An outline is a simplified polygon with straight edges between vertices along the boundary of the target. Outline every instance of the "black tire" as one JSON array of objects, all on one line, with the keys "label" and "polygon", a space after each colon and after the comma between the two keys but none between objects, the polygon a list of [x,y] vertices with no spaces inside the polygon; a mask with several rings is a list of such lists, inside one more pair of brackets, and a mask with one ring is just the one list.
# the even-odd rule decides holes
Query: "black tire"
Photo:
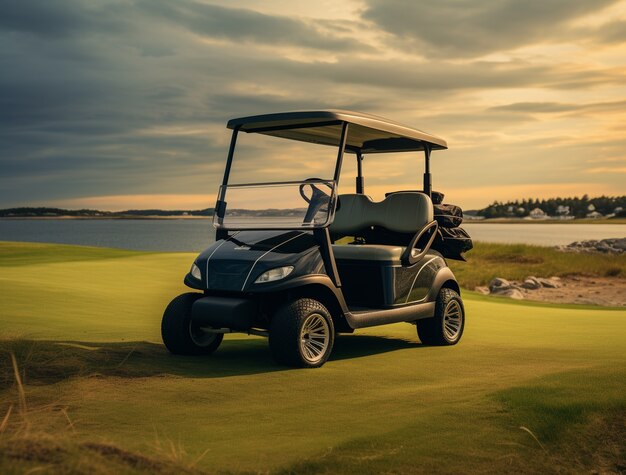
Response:
[{"label": "black tire", "polygon": [[270,323],[269,342],[270,349],[274,358],[278,363],[294,367],[306,367],[311,368],[323,366],[331,353],[334,342],[334,327],[332,318],[325,306],[316,300],[308,298],[301,298],[284,305],[276,312]]},{"label": "black tire", "polygon": [[436,302],[435,313],[434,317],[416,321],[418,337],[424,345],[442,346],[455,345],[461,338],[463,333],[465,320],[465,314],[463,304],[460,295],[454,290],[447,288],[442,288],[439,293]]},{"label": "black tire", "polygon": [[172,300],[165,310],[162,321],[161,330],[163,342],[170,353],[180,355],[205,355],[213,353],[220,345],[223,339],[223,334],[211,334],[204,332],[196,325],[191,321],[191,309],[193,304],[197,299],[202,297],[202,294],[196,293],[186,293],[180,295]]}]

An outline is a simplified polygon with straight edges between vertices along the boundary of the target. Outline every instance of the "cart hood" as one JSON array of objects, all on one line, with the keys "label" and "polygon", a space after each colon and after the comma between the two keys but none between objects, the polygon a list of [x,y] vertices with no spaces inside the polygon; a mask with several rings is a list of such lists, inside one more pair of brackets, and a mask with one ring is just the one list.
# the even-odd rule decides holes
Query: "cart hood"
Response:
[{"label": "cart hood", "polygon": [[[254,282],[264,272],[273,268],[290,265],[294,266],[294,271],[288,278],[306,273],[324,273],[317,245],[311,232],[295,231],[240,231],[227,239],[218,241],[208,248],[195,261],[201,272],[203,288],[210,290],[233,291],[248,291],[255,286]],[[269,284],[255,284],[260,287]]]}]

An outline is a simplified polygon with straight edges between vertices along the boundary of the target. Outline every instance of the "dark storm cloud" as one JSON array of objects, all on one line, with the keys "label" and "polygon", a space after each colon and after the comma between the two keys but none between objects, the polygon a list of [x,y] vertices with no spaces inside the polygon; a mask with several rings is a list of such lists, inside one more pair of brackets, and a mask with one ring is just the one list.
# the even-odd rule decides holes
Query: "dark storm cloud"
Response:
[{"label": "dark storm cloud", "polygon": [[81,11],[74,8],[72,4],[67,3],[63,5],[56,2],[43,2],[24,0],[3,0],[0,4],[0,28],[15,31],[25,31],[43,36],[58,37],[66,36],[78,28],[82,28],[85,23],[90,21],[89,17],[85,18]]},{"label": "dark storm cloud", "polygon": [[366,0],[367,7],[362,16],[394,36],[408,40],[428,55],[466,57],[475,57],[495,52],[521,47],[551,38],[556,38],[568,29],[568,22],[583,15],[598,11],[603,7],[613,4],[618,0],[597,0],[592,2],[588,0],[475,0],[470,2],[455,0],[426,0],[417,2],[412,0]]},{"label": "dark storm cloud", "polygon": [[123,14],[127,6],[123,3],[105,3],[73,0],[55,1],[21,0],[1,0],[0,5],[0,29],[11,31],[28,32],[42,37],[61,38],[81,33],[99,30],[114,31],[123,31],[127,19]]},{"label": "dark storm cloud", "polygon": [[282,46],[289,45],[324,50],[339,51],[367,50],[371,48],[351,38],[343,38],[322,32],[303,20],[281,16],[263,14],[252,10],[226,7],[184,0],[175,2],[167,1],[146,0],[141,3],[142,9],[152,13],[162,21],[173,22],[201,36],[212,38],[221,38],[237,42],[252,42]]},{"label": "dark storm cloud", "polygon": [[[318,28],[314,22],[308,22],[301,19],[275,15],[268,15],[247,9],[226,7],[188,0],[167,1],[163,0],[131,0],[107,3],[73,0],[43,2],[36,0],[1,0],[0,5],[0,28],[7,31],[26,32],[42,37],[61,38],[84,35],[120,33],[128,32],[139,23],[151,23],[158,33],[160,26],[167,25],[208,38],[225,39],[230,41],[283,46],[292,46],[340,52],[347,51],[372,50],[371,46],[366,45],[352,38],[337,36],[335,32],[346,33],[346,29],[339,28],[328,21],[320,22]],[[170,49],[148,44],[143,47],[145,55],[157,57],[173,53]]]}]

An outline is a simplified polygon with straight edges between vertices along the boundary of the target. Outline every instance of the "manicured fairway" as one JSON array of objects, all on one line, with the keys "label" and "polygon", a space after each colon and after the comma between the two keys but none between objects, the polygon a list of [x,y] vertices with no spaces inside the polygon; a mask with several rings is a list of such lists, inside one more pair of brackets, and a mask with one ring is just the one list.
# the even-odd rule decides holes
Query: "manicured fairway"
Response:
[{"label": "manicured fairway", "polygon": [[[181,281],[195,256],[191,254],[153,254],[52,245],[0,243],[0,424],[11,403],[15,407],[0,435],[0,472],[61,465],[102,474],[122,470],[128,473],[178,470],[317,473],[442,472],[577,472],[595,469],[609,473],[626,469],[626,310],[527,305],[465,294],[468,319],[463,341],[453,348],[421,347],[411,324],[401,324],[374,328],[338,338],[332,358],[321,370],[293,370],[274,365],[264,339],[231,334],[214,356],[206,358],[172,357],[160,344],[159,324],[163,308],[172,297],[186,290]],[[26,409],[21,410],[9,353],[14,352],[25,384]],[[19,456],[33,447],[58,447],[58,459]],[[93,447],[118,447],[126,455],[98,449]]]}]

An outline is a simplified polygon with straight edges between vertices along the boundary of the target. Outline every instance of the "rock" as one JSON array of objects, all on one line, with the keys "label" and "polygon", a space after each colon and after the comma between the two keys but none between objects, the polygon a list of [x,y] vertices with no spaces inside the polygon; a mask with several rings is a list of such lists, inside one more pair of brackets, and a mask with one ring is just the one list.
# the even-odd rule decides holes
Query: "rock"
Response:
[{"label": "rock", "polygon": [[535,276],[530,276],[525,279],[521,285],[521,287],[526,289],[533,290],[538,289],[542,287],[542,285]]},{"label": "rock", "polygon": [[612,238],[610,239],[596,240],[576,241],[564,246],[556,246],[556,249],[567,252],[586,252],[595,253],[593,252],[612,254],[621,254],[626,252],[626,238]]},{"label": "rock", "polygon": [[507,280],[502,278],[495,278],[490,282],[489,286],[489,290],[492,295],[503,296],[515,299],[523,299],[524,297],[522,290],[519,286],[513,284]]},{"label": "rock", "polygon": [[513,288],[509,288],[497,292],[492,294],[494,295],[512,298],[513,299],[520,300],[524,299],[524,295],[523,294],[519,289]]},{"label": "rock", "polygon": [[490,292],[489,288],[485,286],[476,286],[474,290],[479,293],[483,295],[488,295]]},{"label": "rock", "polygon": [[511,284],[508,280],[501,278],[495,278],[490,282],[489,287],[489,289],[491,293],[493,293],[505,290],[511,288]]},{"label": "rock", "polygon": [[604,241],[600,241],[595,245],[595,249],[600,252],[607,253],[611,252],[612,248],[608,243]]},{"label": "rock", "polygon": [[613,248],[621,251],[624,252],[626,251],[626,238],[623,238],[619,239],[615,239],[612,245]]},{"label": "rock", "polygon": [[548,288],[559,288],[563,285],[557,280],[553,278],[548,279],[546,278],[537,278],[538,281],[543,287]]}]

